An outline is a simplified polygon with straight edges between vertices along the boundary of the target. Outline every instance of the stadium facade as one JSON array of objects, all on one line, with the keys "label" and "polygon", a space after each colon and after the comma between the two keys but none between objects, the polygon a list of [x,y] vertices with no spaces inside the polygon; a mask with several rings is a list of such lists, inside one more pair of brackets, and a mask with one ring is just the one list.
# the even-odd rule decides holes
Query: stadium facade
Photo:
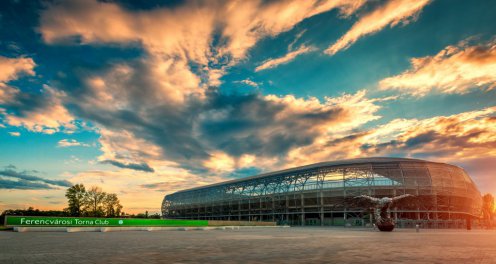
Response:
[{"label": "stadium facade", "polygon": [[163,218],[184,219],[233,220],[256,221],[276,221],[281,224],[300,225],[366,225],[372,223],[372,216],[366,208],[360,208],[349,202],[352,198],[363,194],[376,197],[391,197],[404,194],[411,194],[416,196],[418,202],[394,208],[390,211],[400,225],[413,225],[420,222],[433,227],[463,227],[466,220],[480,215],[482,201],[480,192],[466,172],[461,168],[453,165],[422,160],[401,158],[381,158],[362,158],[320,163],[253,176],[181,191],[165,196],[162,205]]}]

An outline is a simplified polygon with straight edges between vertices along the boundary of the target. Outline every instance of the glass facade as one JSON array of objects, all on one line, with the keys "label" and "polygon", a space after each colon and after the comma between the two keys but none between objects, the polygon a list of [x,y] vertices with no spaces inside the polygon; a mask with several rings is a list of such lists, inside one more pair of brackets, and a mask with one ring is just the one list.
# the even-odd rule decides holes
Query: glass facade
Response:
[{"label": "glass facade", "polygon": [[417,202],[392,209],[393,216],[400,222],[409,220],[433,222],[462,220],[470,216],[479,217],[481,208],[481,195],[474,183],[463,169],[452,165],[413,159],[389,158],[366,158],[322,163],[254,176],[232,181],[181,191],[165,196],[162,205],[162,212],[164,218],[228,220],[269,221],[295,225],[363,225],[372,223],[372,215],[364,208],[358,208],[350,202],[350,198],[364,194],[376,197],[391,197],[407,193],[415,195]]}]

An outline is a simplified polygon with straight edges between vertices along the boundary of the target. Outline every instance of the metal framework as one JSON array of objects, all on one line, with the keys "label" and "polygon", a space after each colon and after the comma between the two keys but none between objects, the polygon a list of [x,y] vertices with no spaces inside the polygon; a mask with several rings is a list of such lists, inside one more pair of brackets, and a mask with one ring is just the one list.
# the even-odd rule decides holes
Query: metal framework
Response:
[{"label": "metal framework", "polygon": [[190,219],[268,221],[276,221],[283,224],[300,225],[365,225],[372,222],[372,215],[362,208],[355,208],[347,202],[347,198],[364,194],[377,197],[394,196],[405,194],[412,194],[433,202],[392,209],[395,219],[408,224],[412,221],[438,222],[442,221],[454,223],[469,216],[479,216],[481,208],[481,195],[474,183],[462,168],[447,164],[414,159],[394,158],[365,158],[321,163],[279,171],[177,192],[164,197],[162,205],[163,218]]}]

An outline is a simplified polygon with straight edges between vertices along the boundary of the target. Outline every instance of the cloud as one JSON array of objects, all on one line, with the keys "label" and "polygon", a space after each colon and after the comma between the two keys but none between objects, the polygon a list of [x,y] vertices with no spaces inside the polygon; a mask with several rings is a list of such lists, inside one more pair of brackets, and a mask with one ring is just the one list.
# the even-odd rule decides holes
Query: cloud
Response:
[{"label": "cloud", "polygon": [[205,185],[217,183],[218,182],[228,180],[225,178],[218,177],[211,175],[208,177],[201,177],[194,175],[189,175],[187,178],[183,175],[177,174],[173,176],[166,179],[166,181],[151,181],[145,184],[140,184],[139,187],[145,189],[144,191],[147,192],[150,190],[157,191],[160,195],[173,193],[173,192]]},{"label": "cloud", "polygon": [[347,0],[341,1],[290,1],[274,1],[270,2],[256,1],[248,1],[232,2],[227,5],[226,12],[223,14],[225,26],[221,34],[229,40],[226,46],[220,49],[221,54],[227,53],[231,54],[234,58],[244,58],[246,51],[250,48],[260,39],[267,36],[275,36],[292,28],[297,24],[306,18],[334,9],[339,8],[342,14],[348,15],[359,9],[366,1],[351,1]]},{"label": "cloud", "polygon": [[230,66],[245,58],[247,51],[263,38],[277,35],[291,29],[302,20],[333,9],[339,9],[343,15],[350,15],[361,7],[366,1],[340,0],[330,0],[326,1],[312,0],[302,2],[297,0],[263,1],[259,0],[248,1],[215,2],[189,1],[172,7],[141,11],[132,11],[123,8],[116,3],[80,0],[73,0],[49,4],[41,15],[39,31],[46,43],[102,43],[132,46],[140,45],[149,53],[180,64],[193,63],[200,66],[196,68],[203,81],[214,86],[219,85],[219,78],[226,66]]},{"label": "cloud", "polygon": [[[282,0],[278,1],[233,1],[229,2],[187,1],[166,7],[135,11],[125,8],[115,1],[50,1],[41,12],[39,31],[46,45],[100,46],[140,49],[140,55],[129,59],[102,58],[97,65],[68,66],[41,90],[11,87],[6,83],[26,75],[34,75],[35,62],[27,58],[10,72],[3,71],[0,101],[5,124],[25,127],[32,131],[47,133],[74,131],[76,118],[93,123],[98,134],[101,154],[96,161],[114,166],[111,171],[87,171],[62,175],[72,182],[103,186],[105,191],[118,193],[122,203],[136,212],[155,204],[158,212],[163,194],[281,168],[344,158],[382,155],[424,157],[448,162],[456,160],[476,161],[480,155],[494,156],[494,108],[449,116],[420,119],[396,119],[379,126],[371,126],[380,118],[381,102],[395,98],[369,98],[365,91],[321,99],[288,95],[268,95],[257,92],[246,94],[222,94],[219,86],[230,67],[249,57],[249,52],[261,39],[273,37],[291,30],[304,19],[337,8],[343,16],[350,16],[362,7],[366,1],[343,0],[325,1]],[[345,49],[364,36],[372,34],[387,27],[414,20],[421,10],[429,1],[383,1],[384,5],[361,17],[337,44],[335,52]],[[8,176],[0,176],[1,188],[50,189],[70,182],[47,182],[29,172],[30,179]],[[266,61],[258,67],[269,69],[291,61],[312,48],[304,45],[299,47],[304,31],[300,31],[284,56]],[[65,139],[59,142],[60,147],[85,144],[75,140]],[[8,193],[15,193],[18,202],[27,195],[12,189]],[[240,82],[254,86],[253,80],[247,79]],[[40,195],[40,190],[29,193]]]},{"label": "cloud", "polygon": [[496,106],[479,110],[465,112],[449,116],[439,116],[423,119],[395,119],[385,124],[341,136],[328,135],[320,140],[315,141],[312,145],[296,148],[289,152],[287,160],[291,166],[301,165],[320,161],[372,156],[394,156],[420,158],[443,162],[456,163],[479,159],[483,157],[496,157]]},{"label": "cloud", "polygon": [[21,126],[26,128],[31,131],[48,134],[52,134],[59,131],[72,132],[76,127],[74,123],[75,119],[63,104],[65,93],[47,86],[40,93],[34,92],[23,92],[17,88],[9,87],[4,88],[10,96],[6,98],[0,98],[0,106],[4,107],[0,114],[4,116],[5,123],[12,126]]},{"label": "cloud", "polygon": [[[218,94],[211,102],[210,108],[200,114],[197,131],[206,142],[213,143],[219,148],[231,155],[239,156],[247,154],[265,155],[269,156],[284,153],[293,146],[310,144],[316,136],[322,133],[326,133],[329,129],[344,126],[355,120],[347,107],[342,105],[341,99],[329,99],[322,104],[317,98],[302,99],[289,95],[281,97],[273,95],[261,96],[256,94],[232,96]],[[364,111],[363,122],[374,119],[374,114],[377,108],[373,108]],[[355,95],[345,96],[360,101],[365,100],[363,92]]]},{"label": "cloud", "polygon": [[200,62],[207,62],[207,52],[211,38],[211,34],[214,30],[214,21],[218,4],[209,5],[203,4],[199,1],[188,1],[187,4],[179,5],[173,8],[159,8],[147,11],[133,11],[122,8],[117,3],[80,0],[73,0],[49,5],[47,9],[41,14],[41,24],[39,30],[46,43],[69,42],[94,43],[114,43],[132,45],[140,44],[152,53],[157,53],[171,55],[178,55],[183,59],[189,59]]},{"label": "cloud", "polygon": [[124,211],[128,213],[141,213],[154,207],[156,212],[160,212],[160,202],[162,201],[164,194],[169,194],[180,190],[204,185],[211,184],[225,180],[225,178],[210,174],[198,175],[192,174],[183,169],[177,168],[164,168],[154,173],[149,173],[141,171],[133,171],[121,169],[110,171],[100,171],[98,170],[75,173],[65,173],[63,176],[67,178],[72,182],[82,183],[86,186],[102,186],[104,191],[111,193],[116,193],[124,207]]},{"label": "cloud", "polygon": [[36,92],[25,92],[15,87],[10,86],[5,82],[15,80],[23,74],[31,75],[35,75],[34,68],[36,65],[32,59],[23,57],[17,58],[8,58],[0,56],[0,116],[4,116],[4,122],[12,126],[22,126],[32,131],[50,134],[60,131],[62,128],[73,129],[74,125],[72,123],[74,119],[62,102],[65,94],[62,92],[47,86],[40,93]]},{"label": "cloud", "polygon": [[204,161],[203,165],[211,171],[215,173],[221,173],[230,171],[235,170],[236,166],[236,159],[225,153],[221,151],[216,151],[211,153],[210,152],[210,157],[209,159]]},{"label": "cloud", "polygon": [[296,43],[300,40],[307,30],[305,29],[296,34],[294,39],[288,46],[288,50],[294,50],[293,48]]},{"label": "cloud", "polygon": [[[312,126],[312,122],[353,127],[348,117],[354,112],[331,102],[321,103],[314,97],[308,100],[291,97],[263,96],[257,93],[244,95],[222,95],[216,87],[228,68],[245,58],[247,51],[263,38],[272,37],[289,30],[306,18],[334,9],[339,9],[344,16],[350,15],[361,7],[366,1],[302,1],[291,0],[271,1],[243,1],[208,3],[197,1],[188,1],[172,7],[163,7],[150,10],[132,11],[112,2],[84,1],[76,0],[48,4],[41,15],[39,31],[47,44],[76,45],[80,43],[95,45],[115,45],[141,47],[145,52],[144,57],[123,61],[108,61],[93,68],[79,66],[63,76],[57,76],[51,85],[64,92],[63,103],[71,106],[71,114],[93,123],[101,134],[100,143],[103,154],[97,160],[119,167],[159,172],[170,167],[180,167],[197,173],[218,170],[216,160],[224,155],[235,162],[233,167],[248,166],[246,156],[259,155],[272,162],[269,156],[278,152],[283,153],[296,146],[310,144],[316,135],[328,132],[321,126]],[[307,52],[310,48],[303,45],[296,53]],[[290,103],[314,108],[306,111]],[[220,125],[224,131],[217,132],[214,125]],[[225,135],[224,140],[214,133]],[[297,126],[301,131],[294,130],[291,126]]]},{"label": "cloud", "polygon": [[33,175],[29,172],[25,171],[16,171],[15,167],[7,167],[0,171],[0,189],[33,189],[31,190],[40,189],[54,189],[57,187],[68,187],[72,186],[71,182],[64,180],[53,180]]},{"label": "cloud", "polygon": [[207,145],[207,149],[211,149],[209,158],[204,159],[203,165],[211,171],[224,172],[255,166],[263,168],[276,168],[284,163],[286,155],[296,148],[312,145],[326,135],[331,134],[343,134],[373,120],[380,118],[376,113],[380,108],[376,103],[380,99],[368,99],[364,90],[357,93],[334,98],[327,98],[323,103],[315,98],[302,99],[289,95],[281,97],[273,95],[264,96],[256,95],[218,95],[211,103],[211,109],[202,111],[194,131]]},{"label": "cloud", "polygon": [[[496,157],[496,136],[496,107],[461,113],[449,116],[439,116],[423,119],[395,119],[385,124],[364,129],[362,125],[379,117],[376,113],[380,107],[374,105],[379,101],[393,98],[369,99],[362,92],[354,95],[346,95],[340,98],[329,98],[326,103],[289,97],[276,97],[269,99],[284,105],[278,109],[277,104],[270,104],[264,107],[276,107],[271,111],[260,109],[269,118],[262,121],[255,111],[245,111],[241,109],[250,109],[263,107],[250,100],[242,96],[233,101],[232,105],[238,105],[240,110],[232,109],[207,113],[200,119],[195,131],[203,136],[207,142],[208,158],[199,160],[205,170],[202,177],[198,176],[194,170],[184,174],[176,173],[174,177],[148,183],[140,183],[142,188],[168,192],[201,185],[214,176],[220,176],[217,181],[224,180],[244,172],[253,174],[323,161],[369,156],[395,156],[419,158],[467,166],[467,170],[477,179],[488,181],[484,173],[472,169],[472,165],[480,162],[481,157]],[[336,116],[336,120],[317,117],[313,119],[301,119],[300,114],[307,115],[325,116],[332,107],[342,108],[342,112],[362,110],[360,113],[341,114]],[[166,166],[158,169],[156,173],[164,175],[172,175],[162,170],[171,168]],[[246,114],[242,118],[234,113],[238,111]],[[266,127],[262,122],[270,122],[275,124]],[[286,119],[286,116],[296,116],[293,120]],[[343,106],[344,101],[349,103],[347,107]],[[304,142],[307,135],[311,140]],[[361,115],[366,120],[360,120]],[[189,166],[184,166],[187,172]],[[239,104],[244,100],[248,102]]]},{"label": "cloud", "polygon": [[259,168],[253,166],[251,167],[244,167],[240,169],[235,170],[228,174],[228,177],[231,178],[242,178],[260,174],[264,171]]},{"label": "cloud", "polygon": [[21,135],[20,132],[9,132],[10,135],[15,137],[19,137]]},{"label": "cloud", "polygon": [[378,145],[374,151],[384,151],[390,149],[405,153],[410,156],[418,157],[431,158],[438,160],[467,160],[479,158],[483,156],[488,157],[492,157],[496,156],[496,107],[489,107],[481,110],[466,112],[449,116],[441,116],[420,120],[395,121],[403,124],[408,123],[408,125],[398,134],[394,140]]},{"label": "cloud", "polygon": [[[110,164],[120,168],[124,168],[148,172],[154,172],[153,167],[161,168],[177,165],[173,162],[172,162],[165,158],[159,145],[153,143],[141,137],[135,136],[130,130],[141,130],[139,126],[134,129],[129,129],[126,131],[120,131],[116,129],[116,132],[108,129],[112,127],[107,125],[107,128],[101,130],[101,137],[100,139],[101,149],[103,153],[98,159],[100,162]],[[129,127],[132,123],[126,125]]]},{"label": "cloud", "polygon": [[315,50],[315,48],[303,45],[297,49],[288,53],[282,57],[278,58],[270,59],[265,61],[260,65],[255,68],[256,73],[257,72],[263,70],[274,68],[282,64],[286,64],[290,62],[296,58],[298,56]]},{"label": "cloud", "polygon": [[492,41],[484,44],[470,46],[467,41],[455,46],[448,46],[437,54],[433,56],[429,56],[411,59],[412,69],[406,71],[398,75],[384,79],[379,83],[380,89],[397,89],[418,96],[424,96],[428,93],[433,90],[449,94],[455,93],[460,94],[466,93],[472,89],[481,88],[493,89],[496,85],[496,41]]},{"label": "cloud", "polygon": [[[257,93],[224,95],[215,87],[206,87],[202,85],[204,77],[190,70],[191,61],[185,62],[178,56],[171,58],[151,51],[142,58],[125,61],[111,61],[92,68],[80,66],[66,73],[70,78],[59,76],[51,84],[58,89],[66,92],[65,103],[71,106],[72,113],[79,118],[90,121],[97,127],[102,136],[99,140],[103,154],[97,160],[102,161],[117,161],[112,165],[145,164],[156,171],[168,166],[178,166],[200,173],[217,167],[204,165],[219,153],[225,153],[237,164],[243,155],[258,155],[269,161],[273,161],[272,155],[283,155],[290,149],[298,146],[311,144],[318,135],[329,132],[323,125],[350,128],[371,120],[370,115],[379,109],[375,102],[366,98],[363,92],[356,95],[343,96],[344,99],[330,99],[322,104],[315,98],[304,99],[291,96],[263,96]],[[85,40],[98,42],[106,39],[89,35]],[[365,108],[363,112],[353,110],[353,103]],[[360,118],[352,116],[354,112],[363,114]]]},{"label": "cloud", "polygon": [[58,147],[72,147],[79,146],[84,147],[88,147],[91,145],[84,143],[76,141],[78,140],[72,139],[63,139],[58,142]]},{"label": "cloud", "polygon": [[[11,58],[0,56],[0,88],[7,82],[18,79],[22,74],[34,76],[35,75],[34,68],[36,65],[34,61],[30,58],[23,57],[15,58]],[[2,97],[1,92],[0,93],[0,97]]]},{"label": "cloud", "polygon": [[35,75],[34,68],[36,65],[34,61],[30,58],[21,57],[17,58],[11,58],[0,56],[0,106],[6,103],[16,96],[16,93],[19,93],[17,89],[9,86],[6,84],[10,81],[15,80],[24,75],[28,75],[32,76]]},{"label": "cloud", "polygon": [[[67,96],[75,115],[85,120],[90,120],[99,129],[102,154],[98,161],[117,161],[112,165],[127,164],[145,164],[156,171],[168,166],[178,166],[197,172],[204,172],[211,169],[216,170],[216,166],[207,167],[205,161],[212,159],[216,153],[225,153],[237,164],[243,155],[255,155],[268,161],[273,161],[271,155],[283,155],[290,149],[298,146],[311,144],[317,136],[330,130],[339,131],[354,128],[379,117],[373,114],[380,108],[375,99],[367,99],[363,91],[353,95],[346,95],[336,98],[329,98],[322,102],[315,98],[306,99],[289,96],[262,95],[256,92],[249,94],[223,94],[216,88],[209,88],[203,95],[186,97],[182,104],[175,104],[168,101],[157,90],[155,79],[144,78],[148,75],[138,71],[147,71],[142,60],[129,62],[133,67],[120,63],[112,66],[103,71],[99,69],[89,69],[77,72],[73,75],[77,80],[60,79],[53,82],[57,87],[68,91]],[[73,94],[68,87],[73,87],[75,83],[80,85],[77,93]]]},{"label": "cloud", "polygon": [[150,172],[154,172],[154,169],[149,166],[148,164],[144,163],[137,164],[135,163],[131,163],[125,164],[117,161],[111,160],[104,160],[106,161],[102,161],[102,163],[107,163],[116,166],[116,167],[130,169],[139,171]]},{"label": "cloud", "polygon": [[159,182],[147,184],[143,184],[139,187],[146,189],[151,190],[162,193],[166,192],[170,193],[170,190],[179,190],[186,189],[189,187],[185,187],[185,182],[172,182],[169,181],[165,182]]},{"label": "cloud", "polygon": [[[496,107],[466,112],[448,116],[440,116],[419,120],[398,120],[392,121],[398,128],[392,140],[376,141],[364,138],[362,147],[364,155],[378,155],[405,156],[455,164],[461,166],[468,171],[482,192],[494,192],[496,186],[492,177],[494,170],[493,162],[496,155]],[[390,132],[390,128],[383,126],[372,132],[376,138],[380,135]]]},{"label": "cloud", "polygon": [[9,189],[30,190],[51,189],[53,189],[53,187],[49,185],[44,183],[28,181],[24,180],[11,180],[0,178],[0,189]]},{"label": "cloud", "polygon": [[353,25],[351,29],[347,32],[335,43],[325,50],[325,54],[333,55],[340,51],[348,48],[360,38],[377,32],[388,26],[393,27],[399,25],[400,23],[407,24],[411,21],[416,19],[421,10],[432,1],[430,0],[419,0],[415,1],[407,0],[389,0],[387,3],[368,13],[359,18],[359,20]]},{"label": "cloud", "polygon": [[260,87],[259,86],[258,83],[255,82],[249,79],[244,79],[246,80],[237,81],[234,83],[242,83],[249,86],[256,88]]},{"label": "cloud", "polygon": [[[436,125],[437,130],[423,131],[432,122],[443,119],[397,119],[380,126],[364,128],[367,123],[380,119],[381,102],[395,98],[368,98],[364,91],[320,100],[312,97],[300,98],[290,95],[264,95],[257,92],[246,94],[224,94],[217,88],[229,67],[246,58],[249,50],[262,38],[275,36],[291,29],[305,18],[337,8],[345,15],[351,15],[363,5],[365,1],[289,1],[241,1],[208,5],[204,2],[190,1],[172,7],[133,11],[123,8],[114,2],[80,1],[65,1],[48,4],[42,14],[39,30],[47,44],[77,45],[81,43],[92,45],[112,45],[139,47],[145,51],[142,57],[125,60],[109,60],[93,67],[78,66],[57,77],[51,84],[58,93],[59,105],[70,105],[71,115],[93,123],[101,135],[99,141],[102,153],[98,161],[116,166],[115,172],[85,172],[75,175],[71,180],[105,185],[118,190],[129,190],[130,194],[123,194],[133,207],[139,207],[138,203],[152,198],[142,196],[137,200],[133,200],[139,185],[142,192],[150,189],[172,191],[217,181],[248,171],[263,171],[327,160],[370,155],[399,155],[428,156],[440,152],[448,159],[452,150],[469,155],[472,148],[487,154],[493,153],[481,145],[468,144],[466,149],[456,149],[454,143],[443,137],[449,128]],[[336,44],[336,52],[349,46],[362,37],[387,27],[411,21],[429,1],[399,1],[392,1],[365,15]],[[468,133],[454,141],[461,142],[488,137],[490,130],[482,125],[492,119],[480,113],[473,113],[473,124],[459,116],[454,117],[466,128],[478,127],[483,130],[474,134]],[[309,47],[303,46],[283,57],[274,59],[259,66],[266,69],[289,62],[298,55],[308,52]],[[424,133],[416,135],[408,129],[417,127]],[[449,151],[443,152],[442,143],[450,145]],[[431,142],[438,143],[430,149],[426,146]],[[455,138],[459,134],[447,134]]]}]

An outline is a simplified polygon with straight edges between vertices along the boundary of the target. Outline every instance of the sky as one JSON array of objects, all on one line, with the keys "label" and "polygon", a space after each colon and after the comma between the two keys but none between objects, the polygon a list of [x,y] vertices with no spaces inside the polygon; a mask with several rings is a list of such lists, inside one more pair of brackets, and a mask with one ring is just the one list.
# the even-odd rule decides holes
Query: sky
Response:
[{"label": "sky", "polygon": [[127,213],[158,212],[164,195],[184,189],[296,166],[342,159],[377,156],[417,158],[459,165],[470,174],[482,193],[496,193],[496,29],[494,22],[496,2],[488,0],[395,0],[163,1],[88,0],[46,1],[5,0],[0,2],[0,210],[30,207],[58,210],[66,207],[65,190],[73,184],[82,183],[86,186],[100,186],[104,191],[117,194]]}]

